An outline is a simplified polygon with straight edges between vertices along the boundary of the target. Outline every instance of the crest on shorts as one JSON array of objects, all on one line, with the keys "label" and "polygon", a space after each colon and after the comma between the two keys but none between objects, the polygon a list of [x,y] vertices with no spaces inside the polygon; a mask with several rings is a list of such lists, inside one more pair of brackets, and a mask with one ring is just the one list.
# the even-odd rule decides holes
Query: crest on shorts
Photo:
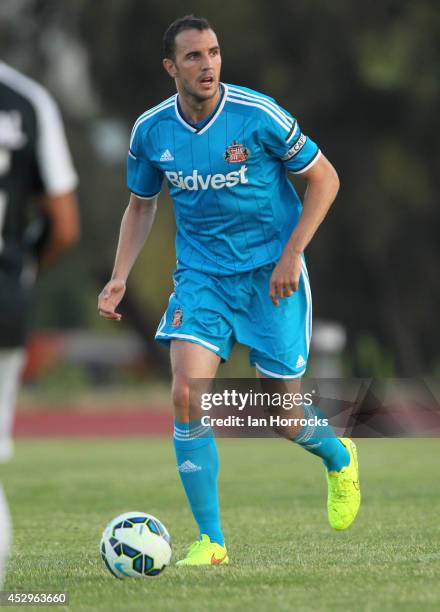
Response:
[{"label": "crest on shorts", "polygon": [[224,156],[224,160],[229,163],[238,163],[243,162],[247,160],[250,154],[250,150],[244,145],[237,142],[238,141],[233,141],[232,144],[227,147]]},{"label": "crest on shorts", "polygon": [[176,307],[173,313],[173,316],[171,325],[173,328],[181,326],[183,322],[183,312],[182,308],[180,306]]}]

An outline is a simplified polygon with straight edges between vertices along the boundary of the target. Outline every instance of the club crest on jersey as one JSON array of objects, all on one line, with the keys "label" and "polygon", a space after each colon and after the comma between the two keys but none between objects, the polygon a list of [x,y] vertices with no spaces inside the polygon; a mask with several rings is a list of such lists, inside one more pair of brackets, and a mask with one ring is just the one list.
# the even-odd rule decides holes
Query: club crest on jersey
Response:
[{"label": "club crest on jersey", "polygon": [[183,322],[183,311],[181,307],[179,306],[174,310],[173,315],[171,326],[174,328],[181,326]]},{"label": "club crest on jersey", "polygon": [[250,154],[249,149],[245,145],[241,144],[236,141],[233,141],[232,144],[227,147],[224,156],[224,160],[229,163],[239,163],[247,160]]}]

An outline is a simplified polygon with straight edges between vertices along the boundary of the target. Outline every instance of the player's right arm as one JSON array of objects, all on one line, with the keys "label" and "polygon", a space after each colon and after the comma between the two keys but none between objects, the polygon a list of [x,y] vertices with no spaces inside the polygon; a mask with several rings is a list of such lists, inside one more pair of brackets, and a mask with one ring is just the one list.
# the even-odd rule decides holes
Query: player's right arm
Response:
[{"label": "player's right arm", "polygon": [[148,111],[136,121],[132,132],[127,160],[127,179],[128,187],[131,193],[129,204],[123,216],[114,266],[111,280],[105,286],[98,299],[98,311],[104,318],[117,321],[121,320],[121,314],[115,311],[124,296],[127,278],[150,232],[154,221],[157,205],[157,198],[161,190],[163,178],[163,173],[151,162],[149,153],[150,141],[147,131],[149,114]]},{"label": "player's right arm", "polygon": [[157,208],[157,196],[149,199],[142,198],[132,193],[130,197],[130,201],[125,211],[122,219],[117,250],[111,279],[105,286],[98,298],[98,310],[100,315],[107,319],[119,321],[123,317],[116,310],[124,295],[128,276],[152,228]]}]

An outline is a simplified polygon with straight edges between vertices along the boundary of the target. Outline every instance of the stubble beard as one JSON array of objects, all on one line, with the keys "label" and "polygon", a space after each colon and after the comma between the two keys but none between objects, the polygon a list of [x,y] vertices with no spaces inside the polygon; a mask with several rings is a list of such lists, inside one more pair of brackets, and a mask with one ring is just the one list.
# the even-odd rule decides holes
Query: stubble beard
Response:
[{"label": "stubble beard", "polygon": [[202,104],[207,101],[215,97],[219,92],[219,83],[217,80],[216,86],[212,94],[208,92],[206,95],[202,95],[191,87],[188,86],[184,83],[182,83],[185,94],[192,98],[196,104]]}]

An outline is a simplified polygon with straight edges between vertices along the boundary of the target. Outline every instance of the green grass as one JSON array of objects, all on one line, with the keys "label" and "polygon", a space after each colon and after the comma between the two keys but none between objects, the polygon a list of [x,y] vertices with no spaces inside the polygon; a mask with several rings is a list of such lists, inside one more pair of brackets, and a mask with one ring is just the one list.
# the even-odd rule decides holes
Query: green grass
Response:
[{"label": "green grass", "polygon": [[1,470],[14,521],[14,548],[4,589],[69,591],[71,610],[125,611],[132,610],[174,611],[230,610],[275,611],[290,610],[424,610],[440,609],[440,440],[361,440],[359,444],[364,501],[357,521],[348,532],[333,533],[326,523],[324,471],[318,459],[280,440],[220,440],[222,517],[232,564],[227,567],[178,569],[172,566],[156,579],[117,581],[106,571],[99,556],[98,545],[102,529],[108,520],[126,510],[143,510],[158,516],[169,527],[174,543],[173,561],[181,557],[196,533],[177,477],[171,443],[148,439],[104,441],[24,441],[18,444],[15,459]]}]

